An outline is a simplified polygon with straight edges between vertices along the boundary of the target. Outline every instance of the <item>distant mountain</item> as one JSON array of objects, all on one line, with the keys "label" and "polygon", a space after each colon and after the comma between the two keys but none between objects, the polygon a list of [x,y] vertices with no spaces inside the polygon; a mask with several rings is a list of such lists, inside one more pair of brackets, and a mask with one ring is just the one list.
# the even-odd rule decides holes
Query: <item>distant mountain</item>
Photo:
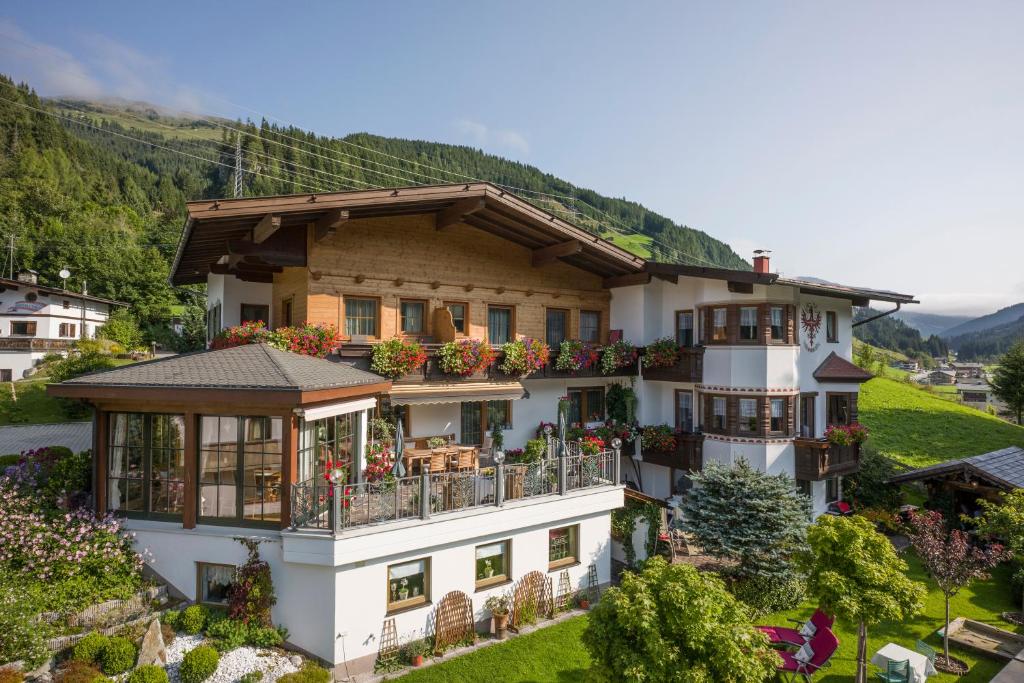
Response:
[{"label": "distant mountain", "polygon": [[1017,342],[1024,341],[1024,314],[1013,322],[987,328],[950,338],[947,341],[951,349],[956,350],[958,359],[964,361],[976,361],[995,360]]},{"label": "distant mountain", "polygon": [[1019,303],[999,310],[994,313],[976,318],[960,324],[946,330],[942,333],[943,337],[949,339],[1006,325],[1016,322],[1024,313],[1024,303]]},{"label": "distant mountain", "polygon": [[942,336],[945,331],[957,326],[974,318],[975,316],[934,314],[902,310],[893,314],[893,317],[903,321],[908,325],[916,329],[924,336],[937,335]]},{"label": "distant mountain", "polygon": [[[886,316],[853,328],[855,338],[876,347],[898,352],[914,358],[932,358],[946,355],[947,349],[945,342],[939,337],[934,335],[924,338],[920,332],[902,321],[891,316]],[[880,311],[869,308],[856,308],[854,316],[855,322],[877,315]]]}]

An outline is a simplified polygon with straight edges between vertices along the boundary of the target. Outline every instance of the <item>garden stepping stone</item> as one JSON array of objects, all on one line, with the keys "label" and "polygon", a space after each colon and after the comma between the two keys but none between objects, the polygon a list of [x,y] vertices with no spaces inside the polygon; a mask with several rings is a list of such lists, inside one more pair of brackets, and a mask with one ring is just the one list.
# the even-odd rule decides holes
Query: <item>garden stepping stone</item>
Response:
[{"label": "garden stepping stone", "polygon": [[165,644],[162,635],[159,619],[154,619],[150,624],[142,642],[138,658],[137,666],[149,665],[166,666],[167,662],[167,653]]}]

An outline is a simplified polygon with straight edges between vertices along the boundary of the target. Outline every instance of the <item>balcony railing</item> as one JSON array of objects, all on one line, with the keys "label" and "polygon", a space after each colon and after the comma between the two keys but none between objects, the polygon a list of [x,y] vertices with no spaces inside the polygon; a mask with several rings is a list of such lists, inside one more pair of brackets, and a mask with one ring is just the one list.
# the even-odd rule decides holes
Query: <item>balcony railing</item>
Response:
[{"label": "balcony railing", "polygon": [[74,340],[58,340],[35,338],[23,338],[11,337],[9,338],[0,338],[0,351],[20,351],[24,350],[37,351],[58,351],[70,349],[73,346]]},{"label": "balcony railing", "polygon": [[844,446],[836,445],[822,439],[796,438],[795,443],[795,477],[799,479],[817,481],[839,475],[847,475],[859,471],[860,444]]},{"label": "balcony railing", "polygon": [[619,455],[617,451],[607,450],[594,455],[579,454],[541,460],[535,463],[501,465],[477,471],[429,473],[379,482],[335,485],[321,478],[314,478],[291,486],[291,528],[322,530],[338,535],[349,529],[412,519],[422,519],[477,508],[500,508],[507,502],[518,499],[552,497],[583,489],[617,485],[619,478]]},{"label": "balcony railing", "polygon": [[[702,451],[704,438],[703,433],[697,432],[695,433],[682,433],[677,435],[677,444],[675,449],[670,451],[662,451],[646,449],[641,449],[641,457],[644,462],[687,471],[701,471],[703,463]],[[631,455],[636,451],[633,443],[623,445],[622,453]]]},{"label": "balcony railing", "polygon": [[704,347],[682,347],[680,351],[679,359],[675,365],[669,367],[651,368],[645,368],[642,373],[645,379],[660,381],[687,382],[698,383],[702,381],[703,375],[703,367]]}]

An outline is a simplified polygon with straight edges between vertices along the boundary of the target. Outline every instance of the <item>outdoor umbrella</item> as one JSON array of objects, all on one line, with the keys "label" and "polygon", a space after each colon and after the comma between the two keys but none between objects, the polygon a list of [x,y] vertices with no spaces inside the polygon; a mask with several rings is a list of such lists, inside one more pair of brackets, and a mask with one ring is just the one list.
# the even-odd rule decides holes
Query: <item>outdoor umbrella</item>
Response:
[{"label": "outdoor umbrella", "polygon": [[402,419],[397,419],[395,438],[394,441],[394,463],[392,473],[398,478],[404,477],[406,473],[403,461],[402,455],[404,448],[404,433]]},{"label": "outdoor umbrella", "polygon": [[559,409],[558,414],[558,439],[559,441],[556,452],[559,457],[565,455],[565,448],[567,433],[566,415],[564,410]]}]

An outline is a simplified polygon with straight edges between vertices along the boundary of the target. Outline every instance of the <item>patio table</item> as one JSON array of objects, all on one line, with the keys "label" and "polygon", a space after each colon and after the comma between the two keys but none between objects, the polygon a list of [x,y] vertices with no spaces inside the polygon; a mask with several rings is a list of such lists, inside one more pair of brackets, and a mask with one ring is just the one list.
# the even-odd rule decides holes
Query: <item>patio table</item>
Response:
[{"label": "patio table", "polygon": [[888,643],[874,654],[871,659],[871,663],[885,671],[889,661],[899,661],[908,660],[910,668],[910,683],[925,683],[927,677],[936,674],[937,672],[930,660],[924,655],[894,643]]}]

